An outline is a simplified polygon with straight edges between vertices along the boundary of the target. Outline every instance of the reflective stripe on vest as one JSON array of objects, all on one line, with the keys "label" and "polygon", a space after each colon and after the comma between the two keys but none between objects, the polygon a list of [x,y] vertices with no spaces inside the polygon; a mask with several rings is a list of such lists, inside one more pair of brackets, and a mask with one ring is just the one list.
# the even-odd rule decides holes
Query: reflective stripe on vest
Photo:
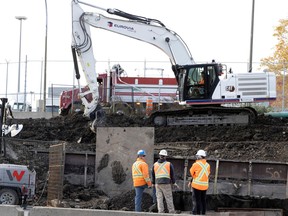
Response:
[{"label": "reflective stripe on vest", "polygon": [[156,162],[154,166],[155,176],[156,179],[161,178],[169,178],[170,180],[170,162],[164,161],[166,162],[160,163]]},{"label": "reflective stripe on vest", "polygon": [[144,177],[143,178],[143,174],[139,169],[139,165],[143,163],[146,163],[141,161],[136,161],[133,165],[133,169],[132,176],[133,174],[133,179],[139,179],[139,178],[143,179]]},{"label": "reflective stripe on vest", "polygon": [[196,185],[207,186],[208,188],[208,181],[203,181],[202,179],[204,175],[204,173],[207,177],[208,180],[208,174],[209,176],[208,169],[209,163],[203,164],[199,162],[195,162],[202,168],[200,173],[199,174],[196,178],[197,179],[193,179],[193,183],[198,184]]}]

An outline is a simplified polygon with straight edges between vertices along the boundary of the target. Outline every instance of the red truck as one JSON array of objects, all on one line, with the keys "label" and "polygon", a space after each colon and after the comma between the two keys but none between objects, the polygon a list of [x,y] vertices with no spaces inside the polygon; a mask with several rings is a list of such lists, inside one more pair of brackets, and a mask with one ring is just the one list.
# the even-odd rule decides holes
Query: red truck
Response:
[{"label": "red truck", "polygon": [[[99,74],[98,78],[97,78],[99,94],[100,101],[102,105],[107,106],[111,105],[113,103],[123,103],[127,104],[132,107],[136,105],[141,105],[145,106],[147,99],[153,100],[153,104],[165,104],[174,103],[176,96],[177,87],[177,83],[175,78],[152,77],[138,77],[118,76],[117,73],[110,72],[110,74]],[[78,96],[80,89],[76,88],[74,89],[70,89],[61,93],[59,103],[59,115],[67,115],[72,109],[72,106],[74,111],[81,108],[82,103],[80,98]],[[88,87],[84,87],[80,90],[83,92],[88,91]],[[89,94],[86,96],[88,100],[92,100],[91,94]]]}]

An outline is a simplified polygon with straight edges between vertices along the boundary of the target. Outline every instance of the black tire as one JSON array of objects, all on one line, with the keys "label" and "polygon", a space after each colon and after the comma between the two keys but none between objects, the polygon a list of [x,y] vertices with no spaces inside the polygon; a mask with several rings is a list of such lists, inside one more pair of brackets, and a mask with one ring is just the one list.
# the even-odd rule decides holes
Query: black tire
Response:
[{"label": "black tire", "polygon": [[7,188],[4,188],[0,190],[0,201],[2,204],[13,205],[18,205],[19,203],[19,198],[15,190]]}]

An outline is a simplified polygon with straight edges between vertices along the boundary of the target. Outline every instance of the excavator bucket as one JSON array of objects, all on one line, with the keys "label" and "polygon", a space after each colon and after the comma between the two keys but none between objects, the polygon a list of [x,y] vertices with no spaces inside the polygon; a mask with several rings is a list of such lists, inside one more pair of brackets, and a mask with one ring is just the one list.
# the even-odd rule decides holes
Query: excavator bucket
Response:
[{"label": "excavator bucket", "polygon": [[93,118],[90,119],[94,119],[93,120],[91,124],[90,128],[95,134],[96,132],[97,127],[102,126],[106,125],[105,124],[105,112],[101,106],[99,104],[96,108],[94,113],[93,114]]},{"label": "excavator bucket", "polygon": [[2,127],[5,135],[6,135],[10,133],[11,133],[11,137],[13,137],[17,135],[23,128],[23,125],[21,124],[14,124],[10,126],[4,125]]}]

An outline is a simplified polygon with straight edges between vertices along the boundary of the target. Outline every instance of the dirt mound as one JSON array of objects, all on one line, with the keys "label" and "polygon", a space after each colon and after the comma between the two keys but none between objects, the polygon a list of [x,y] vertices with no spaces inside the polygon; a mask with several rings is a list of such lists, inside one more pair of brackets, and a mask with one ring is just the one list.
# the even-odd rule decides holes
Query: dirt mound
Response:
[{"label": "dirt mound", "polygon": [[[109,200],[109,209],[112,210],[122,210],[133,211],[134,209],[135,191],[133,190],[128,192],[127,192],[113,198]],[[143,203],[142,207],[143,211],[147,211],[152,204],[153,204],[153,200],[151,196],[148,194],[144,192],[143,195]],[[125,206],[124,210],[123,207],[123,206]]]},{"label": "dirt mound", "polygon": [[[184,126],[155,127],[155,149],[163,147],[167,148],[171,156],[179,154],[183,156],[194,155],[198,148],[202,148],[208,151],[209,156],[213,158],[226,159],[252,160],[287,161],[288,148],[285,144],[288,140],[288,120],[263,116],[259,116],[256,124],[244,126],[202,126],[200,127]],[[78,149],[95,151],[92,144],[96,142],[96,134],[90,130],[90,121],[79,114],[62,117],[61,116],[49,119],[20,119],[16,121],[25,126],[16,138],[23,139],[49,141],[66,141]],[[150,126],[143,117],[119,115],[106,115],[105,123],[101,126],[114,127],[141,127]],[[77,142],[77,146],[72,144]]]},{"label": "dirt mound", "polygon": [[[287,130],[288,120],[263,116],[259,116],[256,124],[245,126],[203,126],[201,127],[183,126],[155,127],[155,143],[167,142],[190,141],[246,141],[250,140],[277,141],[287,141],[288,137]],[[17,123],[25,125],[23,129],[16,138],[22,139],[26,139],[52,141],[58,140],[72,142],[91,143],[95,143],[95,134],[90,129],[90,120],[79,114],[73,114],[75,115],[64,116],[66,117],[60,116],[49,119],[23,119],[13,120]],[[113,114],[114,115],[106,115],[105,123],[100,126],[109,127],[138,127],[151,126],[143,117],[133,116],[129,116]]]}]

